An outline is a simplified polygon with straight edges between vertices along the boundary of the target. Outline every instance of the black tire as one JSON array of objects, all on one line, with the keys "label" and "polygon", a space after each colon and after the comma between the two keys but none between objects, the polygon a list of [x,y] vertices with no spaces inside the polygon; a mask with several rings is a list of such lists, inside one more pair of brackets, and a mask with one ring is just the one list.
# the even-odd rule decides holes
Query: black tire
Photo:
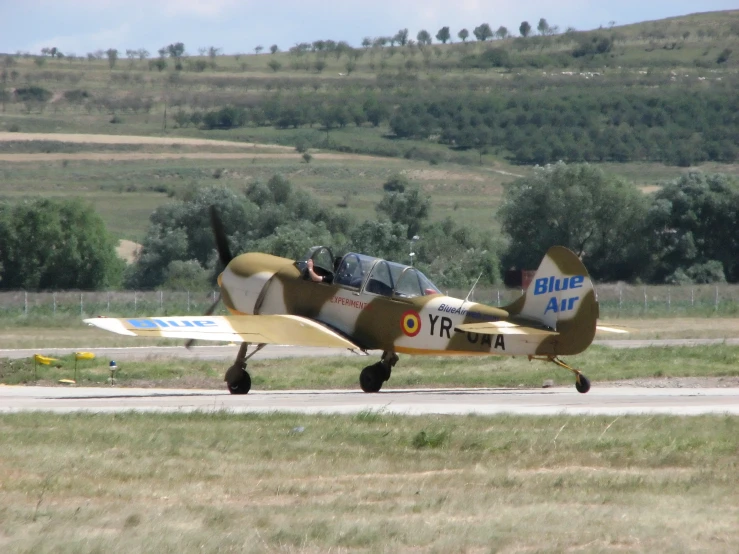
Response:
[{"label": "black tire", "polygon": [[365,393],[376,393],[381,389],[384,375],[378,369],[378,364],[374,364],[364,368],[360,374],[360,386]]},{"label": "black tire", "polygon": [[580,374],[576,380],[576,390],[580,393],[587,393],[590,389],[590,382],[588,378],[581,374]]},{"label": "black tire", "polygon": [[233,366],[227,371],[225,380],[226,380],[228,389],[231,394],[247,394],[251,387],[251,379],[249,373],[240,367]]},{"label": "black tire", "polygon": [[388,381],[391,376],[392,368],[381,362],[380,362],[383,372],[383,381]]}]

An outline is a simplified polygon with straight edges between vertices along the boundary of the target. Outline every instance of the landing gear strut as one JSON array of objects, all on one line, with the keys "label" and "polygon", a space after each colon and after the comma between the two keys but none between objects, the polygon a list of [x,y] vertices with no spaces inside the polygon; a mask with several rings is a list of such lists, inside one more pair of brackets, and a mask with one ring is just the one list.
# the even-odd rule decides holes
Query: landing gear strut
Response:
[{"label": "landing gear strut", "polygon": [[588,378],[577,369],[570,366],[555,356],[551,355],[546,357],[541,357],[529,356],[529,360],[534,359],[538,359],[552,362],[553,363],[574,373],[576,378],[575,383],[576,390],[580,393],[587,393],[590,389],[590,382]]},{"label": "landing gear strut", "polygon": [[251,378],[249,374],[246,370],[247,360],[263,348],[266,344],[259,344],[255,350],[251,354],[247,355],[247,350],[250,343],[241,343],[235,362],[225,373],[224,380],[227,384],[227,388],[231,394],[247,394],[251,387]]},{"label": "landing gear strut", "polygon": [[377,393],[381,388],[383,383],[389,379],[391,375],[392,369],[399,359],[395,352],[385,351],[383,353],[381,361],[364,368],[360,374],[360,385],[363,391],[367,393]]}]

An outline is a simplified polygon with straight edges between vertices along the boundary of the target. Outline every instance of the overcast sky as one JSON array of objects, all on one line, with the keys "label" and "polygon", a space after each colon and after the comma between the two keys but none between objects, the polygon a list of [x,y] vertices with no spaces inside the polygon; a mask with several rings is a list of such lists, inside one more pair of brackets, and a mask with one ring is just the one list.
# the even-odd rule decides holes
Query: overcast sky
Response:
[{"label": "overcast sky", "polygon": [[120,0],[0,0],[0,53],[39,52],[41,48],[56,46],[61,52],[82,55],[100,49],[116,48],[120,50],[146,48],[153,54],[162,46],[175,42],[184,42],[188,53],[195,54],[199,48],[213,46],[222,48],[225,53],[252,52],[255,46],[277,44],[282,51],[299,42],[310,42],[320,39],[344,40],[358,47],[363,37],[394,35],[400,28],[408,28],[413,39],[421,28],[428,30],[433,37],[441,26],[450,26],[453,38],[462,27],[471,31],[481,23],[488,22],[494,30],[503,25],[516,32],[521,21],[526,20],[535,28],[540,17],[546,18],[549,24],[585,30],[608,25],[610,21],[624,24],[707,11],[736,9],[739,2],[734,0],[455,0]]}]

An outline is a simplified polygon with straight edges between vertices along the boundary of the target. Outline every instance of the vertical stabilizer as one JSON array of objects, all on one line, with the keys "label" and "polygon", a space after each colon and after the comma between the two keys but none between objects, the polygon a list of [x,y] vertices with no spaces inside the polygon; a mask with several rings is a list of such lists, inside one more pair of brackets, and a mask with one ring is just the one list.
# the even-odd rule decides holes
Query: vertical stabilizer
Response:
[{"label": "vertical stabilizer", "polygon": [[544,350],[554,348],[555,352],[541,352],[559,354],[576,354],[588,347],[593,340],[598,314],[598,307],[592,282],[586,268],[574,253],[562,246],[554,246],[548,250],[541,263],[525,294],[513,303],[505,308],[511,315],[534,321],[557,331],[559,336],[553,337],[542,346]]}]

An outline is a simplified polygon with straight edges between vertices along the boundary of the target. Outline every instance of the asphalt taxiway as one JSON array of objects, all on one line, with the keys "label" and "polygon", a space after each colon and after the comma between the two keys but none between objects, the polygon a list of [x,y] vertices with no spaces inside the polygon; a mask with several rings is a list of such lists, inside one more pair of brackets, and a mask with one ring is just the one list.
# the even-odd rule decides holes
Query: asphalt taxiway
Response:
[{"label": "asphalt taxiway", "polygon": [[386,413],[414,415],[433,414],[469,414],[588,415],[662,414],[679,415],[724,414],[739,415],[739,388],[681,388],[593,387],[588,394],[579,394],[571,387],[544,389],[388,389],[376,394],[367,394],[360,391],[336,390],[251,391],[248,395],[231,395],[224,390],[155,389],[106,387],[72,387],[0,386],[0,413],[43,411],[63,413],[76,412],[108,413],[113,412],[212,412],[225,411],[235,413],[266,412],[284,412],[340,414],[374,411]]}]

